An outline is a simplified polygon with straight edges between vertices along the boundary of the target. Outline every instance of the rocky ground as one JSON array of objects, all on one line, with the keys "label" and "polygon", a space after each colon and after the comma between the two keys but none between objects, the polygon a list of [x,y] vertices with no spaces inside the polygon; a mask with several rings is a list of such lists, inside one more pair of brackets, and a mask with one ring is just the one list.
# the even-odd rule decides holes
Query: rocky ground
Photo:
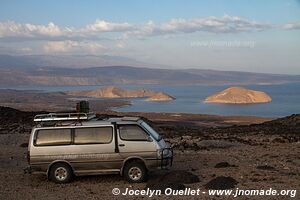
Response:
[{"label": "rocky ground", "polygon": [[[125,188],[138,189],[162,189],[169,187],[176,189],[190,188],[203,190],[236,188],[245,189],[296,189],[299,193],[300,171],[300,115],[293,115],[288,117],[256,124],[242,123],[242,125],[228,123],[237,120],[216,118],[207,116],[206,121],[204,116],[195,117],[193,122],[191,115],[188,121],[183,120],[188,116],[181,118],[174,115],[170,123],[165,116],[148,114],[151,123],[163,134],[166,139],[171,142],[175,150],[174,164],[171,171],[159,171],[150,173],[148,183],[130,184],[117,175],[110,175],[78,177],[71,183],[62,185],[49,182],[44,175],[36,175],[24,174],[23,169],[26,165],[26,159],[27,143],[32,125],[32,119],[36,112],[24,112],[9,108],[0,107],[0,199],[116,199],[111,190],[117,186],[123,192]],[[194,199],[232,199],[232,197],[218,196],[208,196],[208,194],[202,194]],[[289,199],[289,196],[263,196],[250,199]],[[151,199],[169,199],[165,194]],[[171,196],[172,199],[193,198],[191,197]],[[107,112],[99,113],[99,117],[108,117]],[[245,195],[236,199],[249,199]],[[118,196],[122,198],[130,198],[127,196]],[[299,198],[299,194],[294,198]]]}]

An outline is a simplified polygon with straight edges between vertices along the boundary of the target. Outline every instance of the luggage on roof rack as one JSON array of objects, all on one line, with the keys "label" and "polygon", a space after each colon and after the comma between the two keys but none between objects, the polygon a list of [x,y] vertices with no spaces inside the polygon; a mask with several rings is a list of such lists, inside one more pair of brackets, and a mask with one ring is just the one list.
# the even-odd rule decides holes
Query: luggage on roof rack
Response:
[{"label": "luggage on roof rack", "polygon": [[89,103],[88,101],[81,101],[76,104],[76,109],[77,113],[88,113],[90,112]]}]

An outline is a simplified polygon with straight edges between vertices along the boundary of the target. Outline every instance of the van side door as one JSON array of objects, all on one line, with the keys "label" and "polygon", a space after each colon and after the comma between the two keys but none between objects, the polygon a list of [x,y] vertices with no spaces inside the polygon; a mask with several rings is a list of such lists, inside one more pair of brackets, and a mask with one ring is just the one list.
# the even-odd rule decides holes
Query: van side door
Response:
[{"label": "van side door", "polygon": [[74,141],[72,147],[72,153],[77,155],[71,161],[73,166],[78,173],[92,173],[90,172],[99,173],[106,171],[119,171],[120,162],[119,155],[115,153],[115,149],[114,126],[103,126],[101,127],[79,127],[74,129]]},{"label": "van side door", "polygon": [[153,160],[157,158],[156,145],[155,141],[143,128],[138,125],[133,124],[127,125],[128,124],[124,125],[118,125],[118,146],[120,155],[122,159],[125,159],[131,157],[140,157],[146,160]]}]

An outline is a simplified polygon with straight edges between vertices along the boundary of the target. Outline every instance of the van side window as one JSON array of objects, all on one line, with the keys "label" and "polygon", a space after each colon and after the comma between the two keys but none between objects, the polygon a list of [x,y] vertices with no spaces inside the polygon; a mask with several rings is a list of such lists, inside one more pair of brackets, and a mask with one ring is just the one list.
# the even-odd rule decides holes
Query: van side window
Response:
[{"label": "van side window", "polygon": [[109,143],[112,141],[113,131],[112,127],[97,127],[93,128],[77,128],[75,129],[74,142],[76,144],[97,144]]},{"label": "van side window", "polygon": [[141,127],[134,125],[124,125],[119,127],[119,134],[121,139],[123,140],[140,141],[144,141],[148,139],[148,135],[147,134]]},{"label": "van side window", "polygon": [[37,134],[36,135],[35,145],[40,146],[60,145],[66,145],[71,144],[71,130],[69,129],[46,129],[44,130],[38,130]]}]

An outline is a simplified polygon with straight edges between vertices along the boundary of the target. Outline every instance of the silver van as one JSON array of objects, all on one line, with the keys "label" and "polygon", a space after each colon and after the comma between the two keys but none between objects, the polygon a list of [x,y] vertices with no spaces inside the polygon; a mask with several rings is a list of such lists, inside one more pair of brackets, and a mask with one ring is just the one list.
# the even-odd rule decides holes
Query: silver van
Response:
[{"label": "silver van", "polygon": [[104,120],[98,120],[87,115],[70,114],[49,114],[36,116],[34,121],[41,122],[32,129],[28,147],[28,161],[29,165],[27,170],[30,172],[41,172],[46,174],[50,180],[59,183],[65,183],[70,181],[73,176],[104,174],[119,174],[123,176],[130,182],[142,182],[146,180],[148,171],[154,169],[166,169],[172,167],[173,155],[173,151],[170,147],[155,130],[150,127],[146,122],[139,118],[131,117],[115,118],[111,118]]}]

